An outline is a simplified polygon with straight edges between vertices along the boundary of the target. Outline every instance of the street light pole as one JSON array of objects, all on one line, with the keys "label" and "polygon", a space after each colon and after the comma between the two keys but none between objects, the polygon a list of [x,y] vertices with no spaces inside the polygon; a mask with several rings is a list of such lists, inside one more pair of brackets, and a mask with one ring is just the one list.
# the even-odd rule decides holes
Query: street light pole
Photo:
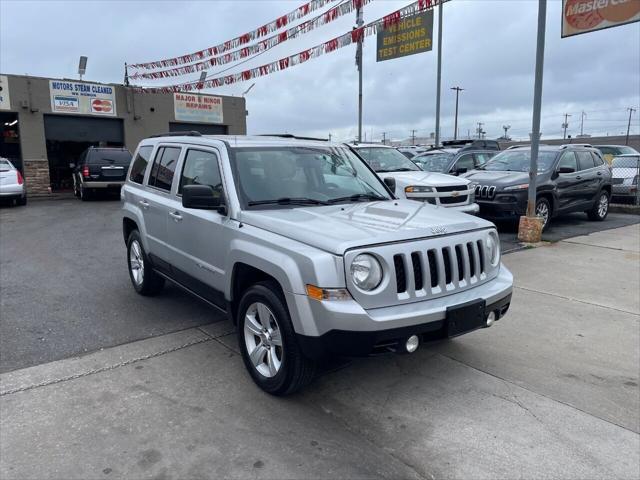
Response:
[{"label": "street light pole", "polygon": [[440,111],[441,89],[442,52],[443,7],[443,2],[440,2],[438,6],[438,42],[437,65],[437,81],[436,104],[436,115],[435,138],[435,146],[438,147],[440,143]]},{"label": "street light pole", "polygon": [[457,140],[458,128],[458,113],[459,97],[459,93],[465,89],[458,87],[460,86],[455,86],[457,87],[451,87],[451,90],[455,90],[456,92],[455,116],[454,131],[454,140]]},{"label": "street light pole", "polygon": [[[358,82],[359,86],[358,101],[358,142],[362,142],[362,122],[363,100],[363,96],[362,92],[363,86],[363,42],[364,36],[360,35],[357,43],[356,62],[358,70]],[[356,11],[356,24],[359,29],[364,24],[362,4],[359,5]]]}]

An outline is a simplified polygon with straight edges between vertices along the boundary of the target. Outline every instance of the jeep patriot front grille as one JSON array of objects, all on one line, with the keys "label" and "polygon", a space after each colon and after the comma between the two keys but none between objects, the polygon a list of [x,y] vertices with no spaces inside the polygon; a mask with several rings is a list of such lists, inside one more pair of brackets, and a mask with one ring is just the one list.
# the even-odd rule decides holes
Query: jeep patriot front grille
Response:
[{"label": "jeep patriot front grille", "polygon": [[347,285],[354,298],[365,308],[378,308],[436,298],[466,290],[491,280],[497,275],[499,268],[491,265],[487,256],[487,239],[490,229],[459,234],[429,238],[415,241],[360,248],[348,252],[345,256],[345,268],[350,268],[351,261],[360,253],[371,253],[381,260],[386,278],[376,290],[369,292],[362,291],[355,286],[347,275]]}]

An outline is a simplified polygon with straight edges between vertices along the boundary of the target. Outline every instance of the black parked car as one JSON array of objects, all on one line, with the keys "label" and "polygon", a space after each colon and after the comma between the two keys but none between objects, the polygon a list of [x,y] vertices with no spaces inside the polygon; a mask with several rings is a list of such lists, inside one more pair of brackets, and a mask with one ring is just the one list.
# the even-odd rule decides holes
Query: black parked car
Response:
[{"label": "black parked car", "polygon": [[[548,225],[552,217],[558,214],[580,211],[586,212],[591,220],[603,221],[607,216],[612,187],[612,173],[597,149],[587,146],[563,145],[565,146],[541,146],[538,159],[536,214],[544,218],[544,227]],[[480,216],[494,220],[516,219],[526,213],[531,151],[529,145],[503,151],[477,170],[469,172],[464,176],[476,184],[476,201],[480,206]]]},{"label": "black parked car", "polygon": [[132,157],[131,153],[124,147],[90,147],[81,154],[77,164],[72,163],[69,165],[73,173],[74,194],[84,201],[89,199],[97,190],[106,191],[119,191],[124,182]]}]

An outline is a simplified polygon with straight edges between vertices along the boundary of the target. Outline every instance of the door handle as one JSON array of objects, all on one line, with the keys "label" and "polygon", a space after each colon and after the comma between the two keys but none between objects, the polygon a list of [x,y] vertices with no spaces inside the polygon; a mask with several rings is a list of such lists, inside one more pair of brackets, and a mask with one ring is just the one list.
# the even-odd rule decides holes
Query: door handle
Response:
[{"label": "door handle", "polygon": [[181,221],[183,218],[180,214],[179,212],[170,212],[169,215],[177,222]]},{"label": "door handle", "polygon": [[582,176],[576,176],[576,178],[575,176],[576,180],[581,180],[582,178]]},{"label": "door handle", "polygon": [[139,203],[142,207],[145,210],[149,208],[150,204],[146,201],[144,200],[140,200]]},{"label": "door handle", "polygon": [[597,172],[597,174],[598,176],[602,176],[602,172]]}]

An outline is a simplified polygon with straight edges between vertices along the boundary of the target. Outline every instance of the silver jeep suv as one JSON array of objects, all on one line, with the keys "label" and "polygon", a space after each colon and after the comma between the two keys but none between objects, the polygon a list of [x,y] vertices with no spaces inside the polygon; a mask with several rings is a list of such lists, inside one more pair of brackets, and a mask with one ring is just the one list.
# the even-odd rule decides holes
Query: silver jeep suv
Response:
[{"label": "silver jeep suv", "polygon": [[455,336],[489,325],[506,314],[511,300],[512,275],[500,262],[499,240],[493,224],[479,218],[409,199],[397,199],[364,161],[344,145],[308,139],[268,137],[202,136],[195,132],[157,136],[140,142],[121,193],[123,204],[123,229],[130,276],[134,289],[142,295],[157,295],[167,279],[227,313],[236,325],[244,363],[255,383],[270,394],[283,395],[297,390],[312,379],[319,360],[330,355],[365,355],[389,351],[412,353],[422,341]]}]

